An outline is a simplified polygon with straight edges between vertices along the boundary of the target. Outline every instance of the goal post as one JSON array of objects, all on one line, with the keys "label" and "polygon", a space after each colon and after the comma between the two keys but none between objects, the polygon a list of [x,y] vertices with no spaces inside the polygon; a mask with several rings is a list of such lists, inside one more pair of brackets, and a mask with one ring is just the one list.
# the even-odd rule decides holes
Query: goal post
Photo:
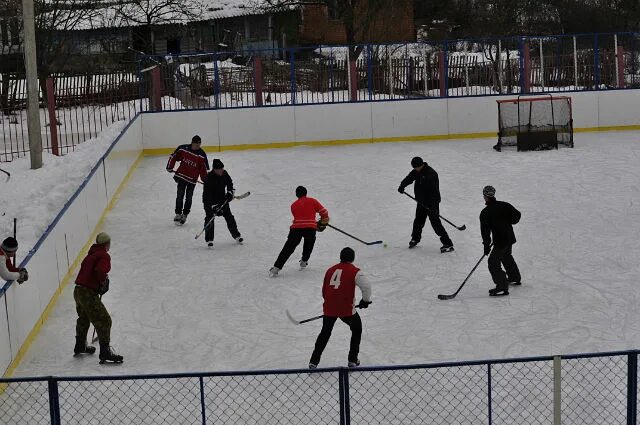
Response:
[{"label": "goal post", "polygon": [[498,143],[494,148],[499,151],[505,146],[516,146],[518,151],[553,149],[557,149],[559,145],[573,147],[573,127],[571,98],[567,96],[556,96],[548,95],[537,97],[526,96],[522,95],[515,99],[498,100],[498,122],[499,126]]}]

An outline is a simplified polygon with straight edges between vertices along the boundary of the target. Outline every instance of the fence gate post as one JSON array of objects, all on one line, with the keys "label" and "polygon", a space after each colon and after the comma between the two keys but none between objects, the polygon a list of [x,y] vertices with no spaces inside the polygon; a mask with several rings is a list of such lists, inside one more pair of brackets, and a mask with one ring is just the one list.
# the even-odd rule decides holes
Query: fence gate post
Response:
[{"label": "fence gate post", "polygon": [[52,154],[58,156],[60,155],[59,148],[58,133],[57,124],[58,124],[55,111],[56,111],[55,92],[55,86],[53,77],[48,77],[46,81],[47,99],[47,105],[49,120],[51,140],[51,144]]},{"label": "fence gate post", "polygon": [[562,414],[561,409],[561,356],[554,356],[553,361],[553,374],[554,378],[553,382],[554,388],[553,396],[553,400],[554,425],[561,425]]},{"label": "fence gate post", "polygon": [[215,107],[216,109],[220,108],[220,98],[221,88],[219,74],[218,61],[218,57],[215,53],[213,56],[214,72],[214,91]]},{"label": "fence gate post", "polygon": [[488,387],[487,391],[488,397],[487,401],[488,409],[488,425],[492,425],[492,419],[493,421],[492,414],[492,384],[491,367],[491,363],[487,363],[487,377]]},{"label": "fence gate post", "polygon": [[162,105],[161,98],[162,94],[161,85],[161,75],[159,66],[155,66],[151,71],[152,88],[151,97],[151,107],[153,111],[162,111]]},{"label": "fence gate post", "polygon": [[59,397],[57,381],[51,377],[48,381],[49,404],[51,420],[51,425],[60,425],[60,416]]},{"label": "fence gate post", "polygon": [[600,62],[599,45],[598,34],[595,34],[593,43],[594,53],[594,60],[595,82],[595,90],[600,90],[600,79],[601,81],[600,72]]},{"label": "fence gate post", "polygon": [[372,49],[370,44],[368,45],[367,46],[367,78],[368,88],[369,100],[373,100],[373,76]]},{"label": "fence gate post", "polygon": [[530,87],[531,83],[530,78],[531,78],[530,73],[530,64],[531,66],[530,58],[530,54],[529,45],[528,41],[525,41],[522,46],[523,64],[522,68],[523,74],[523,93],[530,93]]},{"label": "fence gate post", "polygon": [[638,352],[633,352],[628,355],[628,370],[627,374],[628,378],[627,389],[627,425],[636,425],[637,415],[637,374],[638,364],[637,360],[638,356]]},{"label": "fence gate post", "polygon": [[615,50],[616,72],[617,88],[625,88],[624,73],[624,51],[623,47],[618,45],[617,34],[614,34]]},{"label": "fence gate post", "polygon": [[263,85],[262,66],[262,62],[260,57],[254,56],[254,75],[255,97],[255,102],[256,106],[263,106]]},{"label": "fence gate post", "polygon": [[[499,94],[503,94],[503,71],[502,54],[502,50],[501,39],[499,39],[498,42],[498,52],[497,56],[498,64],[498,70]],[[507,56],[507,61],[509,61],[509,59]]]}]

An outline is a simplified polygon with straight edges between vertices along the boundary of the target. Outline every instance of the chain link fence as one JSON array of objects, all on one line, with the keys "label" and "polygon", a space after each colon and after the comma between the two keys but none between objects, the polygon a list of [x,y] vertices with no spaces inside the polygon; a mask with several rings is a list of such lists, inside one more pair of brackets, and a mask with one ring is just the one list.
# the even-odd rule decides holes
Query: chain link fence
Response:
[{"label": "chain link fence", "polygon": [[638,390],[638,351],[574,355],[559,358],[547,357],[404,366],[242,372],[168,375],[0,379],[0,425],[72,425],[127,424],[205,425],[209,424],[250,425],[340,425],[497,424],[636,425]]}]

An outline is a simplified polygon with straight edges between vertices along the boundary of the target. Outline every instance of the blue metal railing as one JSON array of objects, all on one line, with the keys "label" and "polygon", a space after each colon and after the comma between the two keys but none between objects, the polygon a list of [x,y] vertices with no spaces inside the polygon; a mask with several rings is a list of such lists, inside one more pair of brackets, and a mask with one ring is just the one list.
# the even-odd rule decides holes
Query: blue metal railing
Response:
[{"label": "blue metal railing", "polygon": [[[560,361],[551,356],[398,366],[253,371],[235,372],[116,376],[0,379],[0,422],[10,424],[43,424],[62,425],[87,422],[100,423],[242,424],[247,423],[274,424],[332,424],[349,425],[353,423],[383,424],[396,423],[487,423],[548,424],[560,420],[564,423],[598,423],[635,425],[637,416],[637,350],[616,352],[578,354],[559,357]],[[553,417],[553,403],[561,399],[561,417]],[[562,370],[561,382],[553,382],[558,375],[555,366]],[[40,395],[42,384],[46,386],[47,398]],[[560,387],[560,394],[553,393]]]}]

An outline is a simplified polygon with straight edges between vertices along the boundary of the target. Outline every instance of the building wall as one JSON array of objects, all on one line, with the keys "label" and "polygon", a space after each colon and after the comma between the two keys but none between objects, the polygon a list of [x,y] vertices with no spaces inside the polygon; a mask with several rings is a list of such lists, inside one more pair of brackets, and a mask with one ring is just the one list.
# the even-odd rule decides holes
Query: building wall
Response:
[{"label": "building wall", "polygon": [[[371,24],[368,33],[356,35],[356,42],[403,42],[415,40],[415,34],[413,6],[414,0],[389,0],[380,13],[376,16]],[[348,42],[344,25],[341,19],[330,19],[328,7],[324,5],[305,5],[300,12],[300,23],[299,30],[301,44],[344,44]],[[356,29],[362,28],[363,10],[356,15]]]}]

